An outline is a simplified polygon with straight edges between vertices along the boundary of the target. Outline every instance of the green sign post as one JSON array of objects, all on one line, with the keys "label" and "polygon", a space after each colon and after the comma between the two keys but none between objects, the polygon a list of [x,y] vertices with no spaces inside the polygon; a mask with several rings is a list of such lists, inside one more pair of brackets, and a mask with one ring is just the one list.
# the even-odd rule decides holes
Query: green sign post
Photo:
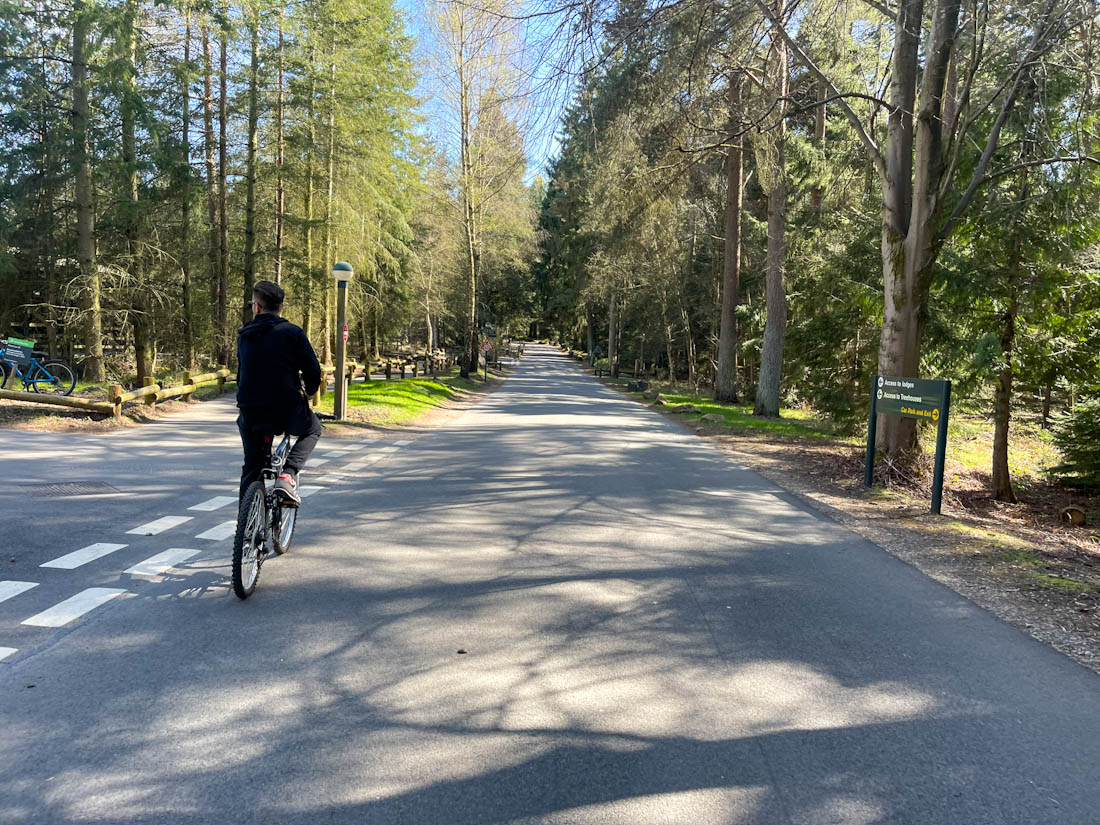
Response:
[{"label": "green sign post", "polygon": [[937,426],[937,434],[931,508],[932,514],[940,514],[951,390],[951,381],[892,377],[876,375],[873,382],[871,400],[865,468],[865,486],[872,486],[878,414],[888,414],[934,422]]}]

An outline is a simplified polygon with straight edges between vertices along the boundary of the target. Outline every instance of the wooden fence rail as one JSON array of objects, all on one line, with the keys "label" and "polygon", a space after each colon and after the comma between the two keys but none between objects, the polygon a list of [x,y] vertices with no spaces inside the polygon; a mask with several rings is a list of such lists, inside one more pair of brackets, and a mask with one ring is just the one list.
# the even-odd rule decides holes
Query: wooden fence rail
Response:
[{"label": "wooden fence rail", "polygon": [[113,414],[113,406],[107,402],[81,398],[75,398],[67,396],[55,396],[29,392],[0,389],[0,399],[5,399],[80,409],[109,415]]},{"label": "wooden fence rail", "polygon": [[216,383],[219,395],[223,392],[225,385],[233,374],[227,368],[222,367],[213,372],[197,375],[185,374],[183,384],[175,386],[163,386],[156,383],[152,377],[145,377],[146,386],[124,392],[121,385],[111,385],[106,392],[106,401],[98,401],[82,397],[60,396],[18,391],[0,390],[0,399],[6,399],[80,409],[113,416],[116,421],[121,421],[123,403],[142,399],[147,406],[153,406],[158,401],[179,396],[188,401],[199,387]]}]

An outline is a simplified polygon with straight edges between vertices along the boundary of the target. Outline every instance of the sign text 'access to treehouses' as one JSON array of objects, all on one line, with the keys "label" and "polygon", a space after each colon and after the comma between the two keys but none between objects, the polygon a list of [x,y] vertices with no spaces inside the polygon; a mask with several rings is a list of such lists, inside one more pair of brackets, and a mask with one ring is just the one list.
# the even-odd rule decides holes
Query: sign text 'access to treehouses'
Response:
[{"label": "sign text 'access to treehouses'", "polygon": [[945,381],[939,380],[879,376],[877,380],[876,399],[877,412],[938,422],[942,413]]}]

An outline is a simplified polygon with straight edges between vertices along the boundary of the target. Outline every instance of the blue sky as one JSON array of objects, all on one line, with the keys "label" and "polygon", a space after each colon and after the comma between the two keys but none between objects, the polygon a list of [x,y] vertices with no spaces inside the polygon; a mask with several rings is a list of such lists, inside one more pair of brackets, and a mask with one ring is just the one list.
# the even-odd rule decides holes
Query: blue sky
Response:
[{"label": "blue sky", "polygon": [[[524,126],[528,162],[526,178],[529,182],[539,175],[545,176],[546,167],[558,150],[558,131],[569,92],[568,83],[547,82],[557,62],[561,59],[563,44],[558,43],[547,27],[552,20],[544,17],[529,28],[530,54],[545,54],[545,59],[530,58],[529,74],[536,91],[531,97]],[[416,92],[424,102],[422,111],[427,120],[426,128],[429,133],[444,142],[444,149],[451,155],[457,141],[450,138],[454,131],[446,104],[436,99],[426,65],[422,59],[424,50],[431,48],[431,35],[421,21],[419,11],[424,0],[396,0],[396,6],[404,16],[408,33],[417,41],[417,69],[421,79]],[[535,6],[543,0],[529,0]]]}]

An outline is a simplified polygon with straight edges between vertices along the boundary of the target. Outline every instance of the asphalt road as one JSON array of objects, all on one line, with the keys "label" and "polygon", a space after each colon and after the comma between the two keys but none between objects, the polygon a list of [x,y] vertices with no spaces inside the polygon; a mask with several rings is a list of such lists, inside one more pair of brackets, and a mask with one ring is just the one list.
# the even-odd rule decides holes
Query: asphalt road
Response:
[{"label": "asphalt road", "polygon": [[[614,823],[1100,823],[1100,678],[993,617],[733,463],[689,432],[591,380],[550,348],[533,347],[505,386],[447,426],[407,441],[322,439],[293,550],[265,565],[256,595],[240,603],[228,585],[229,540],[217,528],[230,519],[239,457],[231,404],[215,403],[136,429],[100,435],[0,433],[5,482],[0,493],[0,823]],[[95,497],[49,497],[31,485],[63,482],[110,484]]]}]

